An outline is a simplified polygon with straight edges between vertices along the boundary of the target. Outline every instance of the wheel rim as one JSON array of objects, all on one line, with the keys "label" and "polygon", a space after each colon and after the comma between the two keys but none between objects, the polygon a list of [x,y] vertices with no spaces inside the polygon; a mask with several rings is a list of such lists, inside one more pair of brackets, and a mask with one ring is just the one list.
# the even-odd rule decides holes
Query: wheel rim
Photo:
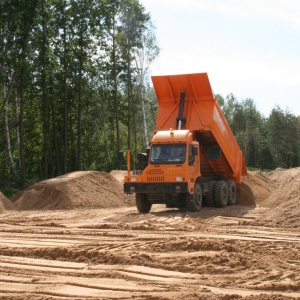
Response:
[{"label": "wheel rim", "polygon": [[216,187],[214,193],[215,199],[215,203],[217,207],[225,207],[228,203],[228,188],[225,181],[220,180],[220,181],[217,182]]},{"label": "wheel rim", "polygon": [[228,197],[228,201],[229,205],[233,205],[236,204],[237,196],[237,189],[236,185],[233,181],[229,180],[228,182],[227,180],[228,192],[229,192]]},{"label": "wheel rim", "polygon": [[225,185],[222,191],[222,195],[223,197],[222,196],[223,201],[226,201],[227,196],[226,189],[226,188]]},{"label": "wheel rim", "polygon": [[197,206],[201,206],[201,197],[200,192],[198,189],[195,196],[195,202]]}]

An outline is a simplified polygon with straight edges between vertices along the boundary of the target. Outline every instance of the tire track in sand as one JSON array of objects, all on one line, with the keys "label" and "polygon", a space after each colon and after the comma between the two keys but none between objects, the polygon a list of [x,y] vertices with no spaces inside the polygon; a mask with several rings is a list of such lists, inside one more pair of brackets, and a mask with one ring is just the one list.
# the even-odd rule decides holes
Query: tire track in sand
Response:
[{"label": "tire track in sand", "polygon": [[[276,293],[283,295],[288,299],[300,297],[300,272],[299,255],[300,251],[299,234],[296,232],[252,226],[253,222],[244,222],[254,220],[255,211],[249,209],[249,219],[246,212],[242,215],[230,216],[225,209],[220,217],[212,210],[197,214],[190,214],[185,212],[157,210],[147,215],[138,215],[133,208],[128,208],[121,212],[117,210],[85,210],[81,216],[77,213],[71,213],[67,220],[61,212],[40,212],[38,220],[36,213],[22,212],[24,225],[9,223],[9,217],[2,218],[0,229],[0,296],[13,296],[22,293],[25,299],[33,299],[32,296],[90,299],[130,299],[134,297],[141,299],[153,298],[176,299],[187,296],[191,299],[199,299],[199,295],[208,299],[221,299],[222,295],[269,295]],[[209,212],[210,216],[203,218]]]}]

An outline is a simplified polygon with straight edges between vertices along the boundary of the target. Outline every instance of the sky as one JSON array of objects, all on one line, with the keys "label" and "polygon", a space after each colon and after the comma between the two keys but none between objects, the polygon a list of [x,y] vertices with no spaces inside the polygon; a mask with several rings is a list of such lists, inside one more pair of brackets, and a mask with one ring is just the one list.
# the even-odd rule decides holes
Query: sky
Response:
[{"label": "sky", "polygon": [[240,101],[250,98],[254,101],[257,110],[267,118],[272,110],[278,106],[284,111],[288,111],[300,117],[300,0],[140,0],[140,2],[150,14],[155,27],[156,36],[161,50],[160,54],[152,68],[152,75],[168,75],[207,72],[214,93],[219,94],[224,98],[231,93]]}]

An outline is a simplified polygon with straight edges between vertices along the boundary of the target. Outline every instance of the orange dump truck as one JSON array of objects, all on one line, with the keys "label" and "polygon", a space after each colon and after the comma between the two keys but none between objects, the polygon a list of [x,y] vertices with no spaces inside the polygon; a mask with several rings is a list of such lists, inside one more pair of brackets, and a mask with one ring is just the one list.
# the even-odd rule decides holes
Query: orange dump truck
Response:
[{"label": "orange dump truck", "polygon": [[153,204],[164,204],[168,207],[185,207],[190,211],[199,211],[203,203],[209,206],[223,207],[235,204],[237,195],[237,184],[241,184],[241,177],[247,174],[244,157],[230,128],[215,98],[206,73],[163,76],[153,76],[152,80],[159,105],[156,120],[156,127],[150,146],[150,152],[138,154],[138,160],[142,166],[141,171],[130,171],[130,152],[128,156],[128,174],[124,178],[124,191],[130,194],[135,193],[137,210],[141,213],[149,213]]}]

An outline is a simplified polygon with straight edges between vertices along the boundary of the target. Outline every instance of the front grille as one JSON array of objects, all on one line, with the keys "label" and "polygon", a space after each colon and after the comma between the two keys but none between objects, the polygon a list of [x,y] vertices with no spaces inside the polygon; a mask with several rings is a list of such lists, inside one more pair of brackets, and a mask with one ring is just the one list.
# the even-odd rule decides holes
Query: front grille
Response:
[{"label": "front grille", "polygon": [[147,176],[146,180],[148,181],[146,182],[164,182],[164,176]]},{"label": "front grille", "polygon": [[159,169],[155,168],[157,169],[152,169],[147,171],[147,176],[146,178],[147,182],[164,182],[164,171],[161,169]]}]

